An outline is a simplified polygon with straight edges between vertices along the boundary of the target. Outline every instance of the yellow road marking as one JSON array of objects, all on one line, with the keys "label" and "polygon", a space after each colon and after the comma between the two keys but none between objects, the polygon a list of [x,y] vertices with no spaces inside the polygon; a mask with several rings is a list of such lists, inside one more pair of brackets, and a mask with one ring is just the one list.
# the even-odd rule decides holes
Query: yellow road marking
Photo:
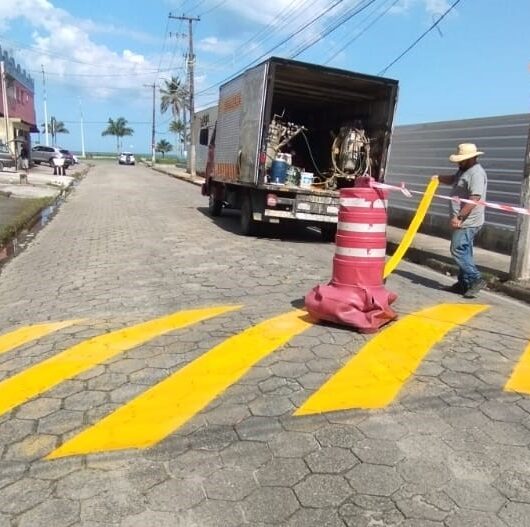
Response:
[{"label": "yellow road marking", "polygon": [[132,448],[146,448],[160,441],[187,421],[246,373],[251,367],[313,324],[304,311],[296,310],[267,320],[228,339],[115,411],[94,425],[68,441],[49,455],[47,459],[105,451]]},{"label": "yellow road marking", "polygon": [[0,336],[0,355],[25,344],[45,336],[51,333],[81,322],[84,320],[80,319],[78,320],[69,320],[60,322],[39,324],[23,327]]},{"label": "yellow road marking", "polygon": [[429,183],[425,192],[419,204],[418,208],[414,217],[397,249],[389,260],[386,262],[384,270],[384,279],[393,272],[400,262],[411,244],[427,212],[439,183],[438,178],[433,178]]},{"label": "yellow road marking", "polygon": [[489,307],[484,305],[443,304],[417,312],[405,317],[375,336],[349,361],[318,390],[296,411],[294,415],[304,415],[356,408],[367,409],[384,407],[394,399],[405,382],[415,371],[432,346],[442,339],[455,326],[465,323]]},{"label": "yellow road marking", "polygon": [[52,388],[64,380],[71,378],[123,352],[140,345],[154,338],[174,330],[182,328],[198,322],[239,308],[241,306],[219,306],[210,308],[183,311],[89,339],[74,346],[5,380],[0,383],[0,415],[38,395]]},{"label": "yellow road marking", "polygon": [[515,367],[511,375],[504,388],[505,391],[516,392],[526,394],[530,394],[530,343],[524,353]]}]

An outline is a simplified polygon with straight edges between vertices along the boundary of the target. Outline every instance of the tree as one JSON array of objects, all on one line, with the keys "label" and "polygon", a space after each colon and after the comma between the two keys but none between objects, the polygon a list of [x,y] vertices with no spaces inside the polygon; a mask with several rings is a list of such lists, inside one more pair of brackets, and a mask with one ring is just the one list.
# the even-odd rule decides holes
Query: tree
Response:
[{"label": "tree", "polygon": [[184,112],[188,106],[188,90],[182,85],[180,80],[176,77],[172,77],[168,80],[164,80],[165,85],[160,88],[161,101],[160,102],[160,109],[161,113],[166,113],[169,108],[177,121],[180,120],[181,112]]},{"label": "tree", "polygon": [[124,117],[118,117],[115,121],[111,118],[108,119],[108,124],[107,128],[103,131],[101,135],[105,136],[109,135],[116,136],[117,144],[117,151],[119,154],[120,148],[120,139],[125,136],[129,136],[133,135],[134,131],[133,129],[127,126],[128,122]]},{"label": "tree", "polygon": [[182,156],[182,145],[185,141],[184,135],[185,131],[185,127],[184,123],[180,120],[172,120],[169,126],[169,131],[173,133],[177,136],[177,144],[180,144],[181,148],[180,149],[180,153]]},{"label": "tree", "polygon": [[[48,124],[48,129],[52,137],[52,145],[56,145],[57,139],[57,134],[61,133],[65,134],[69,134],[69,130],[65,126],[64,122],[57,120],[53,115]],[[40,126],[45,129],[46,127],[44,123]]]},{"label": "tree", "polygon": [[167,140],[163,139],[157,143],[155,150],[162,153],[163,158],[165,157],[165,153],[170,152],[173,148],[171,144]]}]

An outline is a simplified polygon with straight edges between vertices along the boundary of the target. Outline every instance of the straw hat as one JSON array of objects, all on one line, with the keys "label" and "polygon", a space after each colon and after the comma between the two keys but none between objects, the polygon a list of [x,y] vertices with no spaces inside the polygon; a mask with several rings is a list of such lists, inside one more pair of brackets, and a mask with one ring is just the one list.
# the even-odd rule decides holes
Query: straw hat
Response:
[{"label": "straw hat", "polygon": [[452,162],[456,163],[482,155],[485,152],[478,151],[475,144],[467,143],[463,143],[458,146],[456,154],[450,155],[449,160]]}]

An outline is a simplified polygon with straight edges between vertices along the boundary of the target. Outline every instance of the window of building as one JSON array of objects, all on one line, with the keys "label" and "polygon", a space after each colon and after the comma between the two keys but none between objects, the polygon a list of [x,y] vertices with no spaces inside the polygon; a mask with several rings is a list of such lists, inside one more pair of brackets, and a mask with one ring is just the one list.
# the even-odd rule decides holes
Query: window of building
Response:
[{"label": "window of building", "polygon": [[208,144],[208,128],[203,128],[200,130],[199,139],[199,144],[207,146]]}]

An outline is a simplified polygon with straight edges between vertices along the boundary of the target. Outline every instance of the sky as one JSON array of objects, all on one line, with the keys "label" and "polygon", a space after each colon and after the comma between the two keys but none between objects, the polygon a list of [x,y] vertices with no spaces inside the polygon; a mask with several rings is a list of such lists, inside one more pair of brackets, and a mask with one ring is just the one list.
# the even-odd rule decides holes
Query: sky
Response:
[{"label": "sky", "polygon": [[[42,65],[45,69],[48,115],[64,122],[70,133],[60,136],[61,146],[78,152],[81,147],[80,111],[84,116],[85,147],[88,152],[115,151],[115,138],[100,136],[109,118],[125,117],[135,134],[124,140],[123,150],[149,152],[151,141],[152,91],[148,84],[162,85],[172,74],[186,82],[185,59],[188,43],[188,23],[168,18],[169,13],[201,18],[194,23],[196,110],[216,103],[219,83],[270,55],[290,58],[370,74],[378,74],[403,52],[451,6],[454,0],[208,0],[0,0],[0,42],[34,78],[36,107],[39,125],[44,122]],[[411,50],[385,72],[385,76],[400,80],[400,93],[395,125],[530,112],[530,0],[461,0],[455,8]],[[176,141],[168,131],[171,113],[160,114],[157,88],[156,140]]]}]

